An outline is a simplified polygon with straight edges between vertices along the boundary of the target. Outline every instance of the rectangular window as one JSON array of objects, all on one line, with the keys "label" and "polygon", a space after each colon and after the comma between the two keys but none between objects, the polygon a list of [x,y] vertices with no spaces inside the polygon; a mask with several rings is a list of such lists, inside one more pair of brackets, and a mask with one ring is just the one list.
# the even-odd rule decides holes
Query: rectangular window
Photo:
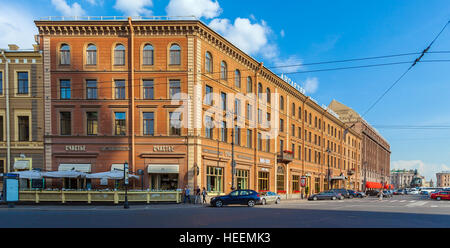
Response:
[{"label": "rectangular window", "polygon": [[248,129],[247,130],[247,146],[248,148],[252,148],[252,130]]},{"label": "rectangular window", "polygon": [[261,133],[258,132],[257,135],[257,141],[258,145],[257,143],[258,149],[260,151],[262,151],[262,138]]},{"label": "rectangular window", "polygon": [[252,105],[248,104],[247,105],[247,111],[246,115],[248,120],[252,120]]},{"label": "rectangular window", "polygon": [[97,51],[95,50],[87,50],[87,65],[96,65],[96,57]]},{"label": "rectangular window", "polygon": [[154,99],[154,84],[153,80],[143,80],[143,98],[146,99]]},{"label": "rectangular window", "polygon": [[266,137],[266,152],[270,152],[270,137],[268,134]]},{"label": "rectangular window", "polygon": [[210,107],[213,103],[213,88],[211,86],[207,85],[206,84],[205,91],[205,104],[210,105]]},{"label": "rectangular window", "polygon": [[181,85],[180,80],[169,80],[169,95],[170,99],[174,99],[178,100],[181,99],[180,92],[181,94]]},{"label": "rectangular window", "polygon": [[294,136],[295,136],[295,126],[293,123],[291,126],[291,135]]},{"label": "rectangular window", "polygon": [[239,99],[235,99],[235,114],[237,118],[240,118],[241,116],[241,101]]},{"label": "rectangular window", "polygon": [[247,170],[238,170],[240,169],[236,170],[237,188],[238,189],[247,189],[249,188],[248,179],[249,171]]},{"label": "rectangular window", "polygon": [[221,109],[225,111],[227,110],[227,97],[226,93],[222,92],[221,93]]},{"label": "rectangular window", "polygon": [[284,120],[282,119],[280,119],[280,132],[284,132]]},{"label": "rectangular window", "polygon": [[87,128],[87,135],[97,135],[98,133],[98,113],[96,112],[86,112]]},{"label": "rectangular window", "polygon": [[206,117],[205,130],[205,137],[208,138],[213,139],[213,129],[214,131],[213,125],[213,121],[211,116],[206,116],[205,119]]},{"label": "rectangular window", "polygon": [[18,90],[17,93],[20,94],[27,94],[29,93],[28,86],[29,83],[28,78],[28,72],[17,72],[18,81],[17,90]]},{"label": "rectangular window", "polygon": [[61,65],[69,65],[70,63],[70,50],[60,50],[60,59]]},{"label": "rectangular window", "polygon": [[143,64],[146,65],[153,65],[154,61],[153,63],[153,54],[154,50],[151,50],[147,49],[147,51],[144,47],[143,56]]},{"label": "rectangular window", "polygon": [[262,110],[260,109],[258,109],[258,123],[261,124],[262,124]]},{"label": "rectangular window", "polygon": [[60,99],[71,99],[71,81],[69,80],[60,80]]},{"label": "rectangular window", "polygon": [[126,135],[126,113],[124,112],[115,112],[115,135]]},{"label": "rectangular window", "polygon": [[269,172],[258,171],[258,191],[269,191]]},{"label": "rectangular window", "polygon": [[240,129],[236,124],[234,132],[234,136],[235,140],[234,139],[234,144],[239,145],[241,145],[241,131]]},{"label": "rectangular window", "polygon": [[227,136],[227,129],[226,125],[227,125],[225,121],[224,120],[221,124],[221,141],[223,142],[227,142],[228,138],[227,140],[228,137]]},{"label": "rectangular window", "polygon": [[169,135],[181,135],[181,113],[179,112],[170,112],[169,115],[170,130]]},{"label": "rectangular window", "polygon": [[281,153],[284,149],[284,141],[280,139],[279,143],[280,147],[279,148]]},{"label": "rectangular window", "polygon": [[[4,129],[3,120],[3,116],[0,116],[0,141],[3,141],[4,139],[3,131]],[[0,174],[1,173],[4,171],[0,170]]]},{"label": "rectangular window", "polygon": [[60,134],[63,135],[71,135],[71,112],[60,112]]},{"label": "rectangular window", "polygon": [[301,131],[301,127],[298,127],[298,138],[301,139],[301,133],[302,135]]},{"label": "rectangular window", "polygon": [[144,112],[143,115],[143,134],[146,135],[153,136],[154,134],[154,113],[152,112]]},{"label": "rectangular window", "polygon": [[206,174],[207,184],[207,191],[210,192],[223,192],[223,168],[217,167],[213,167],[209,166],[208,165]]},{"label": "rectangular window", "polygon": [[95,80],[86,80],[86,98],[89,99],[97,99],[97,81]]},{"label": "rectangular window", "polygon": [[4,72],[0,71],[0,95],[3,95],[3,73]]},{"label": "rectangular window", "polygon": [[298,159],[301,160],[301,146],[298,146]]},{"label": "rectangular window", "polygon": [[115,80],[115,99],[125,99],[125,80]]}]

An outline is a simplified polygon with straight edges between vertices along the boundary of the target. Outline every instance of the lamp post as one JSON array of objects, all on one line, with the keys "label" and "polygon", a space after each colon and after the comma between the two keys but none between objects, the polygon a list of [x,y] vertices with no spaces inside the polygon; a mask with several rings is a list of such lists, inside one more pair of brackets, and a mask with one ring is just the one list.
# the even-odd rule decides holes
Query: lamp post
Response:
[{"label": "lamp post", "polygon": [[127,195],[128,181],[128,164],[126,161],[124,164],[124,179],[125,191],[125,195],[124,208],[127,209],[129,208],[128,200]]}]

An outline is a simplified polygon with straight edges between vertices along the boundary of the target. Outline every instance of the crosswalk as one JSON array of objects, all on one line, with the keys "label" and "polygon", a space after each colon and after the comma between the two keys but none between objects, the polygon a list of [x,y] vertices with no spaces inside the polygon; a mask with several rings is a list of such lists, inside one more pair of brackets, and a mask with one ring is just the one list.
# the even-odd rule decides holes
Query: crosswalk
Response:
[{"label": "crosswalk", "polygon": [[412,208],[413,207],[426,207],[439,208],[443,207],[450,208],[450,202],[438,202],[427,200],[413,200],[385,199],[381,200],[375,199],[368,201],[371,203],[369,204],[375,203],[377,204],[395,207],[395,206]]}]

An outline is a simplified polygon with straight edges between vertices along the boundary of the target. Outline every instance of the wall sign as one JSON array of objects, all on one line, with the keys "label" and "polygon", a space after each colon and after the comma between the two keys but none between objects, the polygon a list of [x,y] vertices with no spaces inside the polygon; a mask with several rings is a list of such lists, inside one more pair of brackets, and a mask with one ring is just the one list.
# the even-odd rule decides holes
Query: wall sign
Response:
[{"label": "wall sign", "polygon": [[86,146],[84,145],[66,145],[65,148],[66,151],[86,151]]},{"label": "wall sign", "polygon": [[154,146],[153,149],[154,152],[174,152],[174,146]]}]

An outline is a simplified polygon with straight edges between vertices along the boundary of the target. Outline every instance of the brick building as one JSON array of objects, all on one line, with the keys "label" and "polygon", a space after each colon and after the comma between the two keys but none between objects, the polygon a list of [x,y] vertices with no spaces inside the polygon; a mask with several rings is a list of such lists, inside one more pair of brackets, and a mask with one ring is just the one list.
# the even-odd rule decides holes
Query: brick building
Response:
[{"label": "brick building", "polygon": [[450,187],[450,171],[445,171],[437,173],[436,174],[436,179],[437,179],[436,183],[436,187]]},{"label": "brick building", "polygon": [[[143,171],[142,180],[136,180],[134,186],[155,189],[178,189],[187,185],[205,187],[211,193],[227,193],[233,188],[248,188],[260,191],[274,191],[294,197],[304,193],[317,192],[329,187],[330,182],[334,187],[361,188],[360,168],[361,135],[352,129],[344,136],[345,124],[333,113],[269,70],[199,21],[116,20],[112,21],[36,21],[44,58],[44,85],[52,90],[45,92],[45,154],[47,170],[64,170],[73,168],[89,172],[100,172],[119,167],[127,160],[132,172]],[[98,186],[105,182],[93,181],[88,183]],[[306,183],[305,187],[300,186],[303,177]]]},{"label": "brick building", "polygon": [[388,184],[390,181],[390,156],[391,152],[389,143],[383,138],[381,134],[366,121],[356,112],[347,106],[335,100],[333,100],[328,106],[339,115],[341,120],[345,123],[347,127],[350,127],[362,136],[361,145],[361,153],[360,153],[362,164],[362,168],[359,172],[360,174],[360,178],[363,178],[363,186],[362,190],[365,190],[367,182],[383,183]]},{"label": "brick building", "polygon": [[[0,173],[4,173],[23,170],[42,169],[44,164],[43,153],[43,88],[42,65],[42,56],[37,45],[32,49],[21,49],[17,46],[12,44],[7,49],[3,49],[0,55]],[[25,179],[20,181],[21,188],[27,188],[31,186],[28,181]]]}]

